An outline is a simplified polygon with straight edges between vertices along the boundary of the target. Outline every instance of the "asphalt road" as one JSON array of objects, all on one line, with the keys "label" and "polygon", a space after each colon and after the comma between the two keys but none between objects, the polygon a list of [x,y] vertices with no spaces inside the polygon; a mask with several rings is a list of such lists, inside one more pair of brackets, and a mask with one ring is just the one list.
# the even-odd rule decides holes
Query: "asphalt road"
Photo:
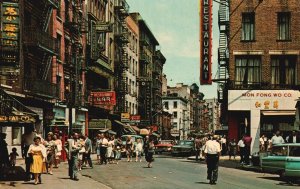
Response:
[{"label": "asphalt road", "polygon": [[82,175],[89,177],[106,185],[114,189],[130,189],[134,188],[149,189],[189,189],[202,188],[243,189],[259,189],[257,188],[265,189],[269,188],[276,189],[283,189],[298,188],[300,184],[294,185],[292,186],[280,180],[277,175],[266,174],[229,168],[219,167],[219,177],[217,185],[210,185],[206,179],[206,165],[194,161],[190,161],[185,158],[174,158],[167,156],[156,156],[153,164],[153,168],[147,168],[145,161],[141,162],[128,162],[124,158],[119,164],[95,165],[93,169],[88,168],[81,171]]}]

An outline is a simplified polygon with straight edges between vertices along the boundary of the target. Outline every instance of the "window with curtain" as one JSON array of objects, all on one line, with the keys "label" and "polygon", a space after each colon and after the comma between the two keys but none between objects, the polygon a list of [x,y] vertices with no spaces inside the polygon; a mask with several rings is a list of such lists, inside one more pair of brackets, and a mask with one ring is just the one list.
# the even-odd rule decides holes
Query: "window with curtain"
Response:
[{"label": "window with curtain", "polygon": [[243,13],[242,16],[242,40],[246,40],[244,41],[251,40],[255,40],[255,14],[251,12],[252,13]]},{"label": "window with curtain", "polygon": [[290,26],[291,14],[288,12],[280,12],[280,14],[279,12],[277,16],[278,28],[278,40],[290,40]]},{"label": "window with curtain", "polygon": [[235,84],[238,85],[246,85],[259,84],[261,79],[261,73],[260,69],[261,61],[261,57],[253,56],[247,56],[245,57],[236,57],[235,68]]},{"label": "window with curtain", "polygon": [[296,57],[294,56],[289,57],[285,56],[275,56],[271,58],[271,69],[272,73],[271,82],[272,85],[295,85],[295,81],[296,61]]}]

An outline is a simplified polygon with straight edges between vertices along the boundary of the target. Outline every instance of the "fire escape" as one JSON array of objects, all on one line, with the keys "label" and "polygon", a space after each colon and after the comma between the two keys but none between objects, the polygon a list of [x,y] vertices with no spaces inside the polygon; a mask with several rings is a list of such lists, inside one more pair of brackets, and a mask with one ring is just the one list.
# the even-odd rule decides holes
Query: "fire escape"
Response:
[{"label": "fire escape", "polygon": [[218,19],[220,36],[219,37],[218,61],[218,80],[217,78],[218,84],[218,99],[221,104],[225,98],[224,96],[224,92],[229,76],[228,72],[229,60],[229,52],[228,48],[229,38],[229,4],[228,0],[220,0],[219,2],[219,6]]},{"label": "fire escape", "polygon": [[[69,76],[69,89],[65,93],[68,105],[73,107],[77,107],[83,105],[83,99],[85,99],[82,93],[82,89],[80,85],[82,84],[81,76],[84,69],[85,69],[83,65],[84,60],[83,49],[83,43],[82,45],[83,40],[82,35],[87,32],[87,23],[84,17],[82,7],[83,9],[83,4],[82,0],[74,0],[71,7],[70,5],[66,10],[73,10],[66,13],[66,20],[64,26],[67,30],[69,34],[72,42],[67,44],[69,45],[65,47],[66,50],[65,55],[66,53],[65,61],[66,63],[64,69],[65,74]],[[72,17],[70,17],[70,12],[72,12]]]},{"label": "fire escape", "polygon": [[125,99],[125,95],[127,94],[128,90],[127,82],[126,77],[126,71],[128,68],[128,56],[127,49],[129,40],[128,39],[128,30],[125,18],[129,15],[129,6],[125,0],[115,0],[114,2],[114,6],[115,14],[117,15],[118,19],[115,24],[116,24],[114,33],[114,37],[117,45],[120,47],[118,53],[117,59],[118,59],[115,66],[116,68],[115,72],[116,76],[116,81],[117,103],[117,110],[116,110],[118,113],[127,112],[127,109]]},{"label": "fire escape", "polygon": [[[53,11],[54,8],[58,8],[58,0],[48,0],[46,1],[45,1],[42,13],[40,24],[41,24],[42,32],[45,32],[45,34],[48,30],[49,25],[50,21]],[[42,66],[40,67],[39,74],[40,75],[42,80],[47,80],[48,75],[51,65],[53,56],[50,54],[46,52],[44,52],[42,60]]]},{"label": "fire escape", "polygon": [[[49,82],[49,72],[52,64],[52,60],[53,56],[57,54],[58,44],[55,38],[52,37],[49,33],[49,25],[51,17],[52,17],[53,9],[57,9],[59,5],[57,0],[45,0],[39,1],[29,0],[25,2],[25,10],[29,12],[30,16],[25,14],[25,19],[23,36],[25,48],[25,57],[26,61],[31,62],[23,69],[27,70],[25,77],[24,87],[26,91],[36,94],[51,97],[57,97],[56,90],[57,92],[56,85]],[[32,74],[32,70],[25,68],[29,66],[36,66],[37,72]],[[31,19],[33,19],[37,22],[27,21]]]}]

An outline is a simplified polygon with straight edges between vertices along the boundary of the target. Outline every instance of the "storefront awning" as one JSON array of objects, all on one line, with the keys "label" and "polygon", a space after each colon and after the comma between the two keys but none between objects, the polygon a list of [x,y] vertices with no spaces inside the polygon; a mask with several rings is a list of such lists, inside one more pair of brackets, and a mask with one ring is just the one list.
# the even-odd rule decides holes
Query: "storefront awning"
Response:
[{"label": "storefront awning", "polygon": [[284,110],[277,111],[265,110],[267,111],[263,111],[261,112],[263,116],[295,116],[296,110],[286,110],[282,111]]},{"label": "storefront awning", "polygon": [[136,134],[136,131],[131,127],[133,126],[128,125],[117,120],[114,120],[116,123],[124,127],[124,129],[126,129],[131,133]]},{"label": "storefront awning", "polygon": [[104,129],[109,129],[113,128],[111,126],[111,121],[108,119],[93,119],[91,120],[90,120],[88,129],[95,129],[99,130]]},{"label": "storefront awning", "polygon": [[149,135],[149,133],[150,133],[148,129],[140,129],[140,135]]}]

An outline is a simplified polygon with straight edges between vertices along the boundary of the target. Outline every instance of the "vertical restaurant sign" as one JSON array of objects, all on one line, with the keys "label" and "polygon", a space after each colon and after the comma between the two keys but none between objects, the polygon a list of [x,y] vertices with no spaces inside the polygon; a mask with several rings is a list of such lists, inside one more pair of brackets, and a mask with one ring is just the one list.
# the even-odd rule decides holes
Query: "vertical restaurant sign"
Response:
[{"label": "vertical restaurant sign", "polygon": [[1,12],[1,26],[2,24],[1,33],[2,45],[5,46],[18,46],[19,32],[19,7],[18,3],[12,3],[4,2],[2,3]]},{"label": "vertical restaurant sign", "polygon": [[212,61],[212,0],[200,0],[200,13],[199,11],[200,19],[200,84],[203,85],[211,85],[212,83],[212,69],[212,65],[211,67]]}]

